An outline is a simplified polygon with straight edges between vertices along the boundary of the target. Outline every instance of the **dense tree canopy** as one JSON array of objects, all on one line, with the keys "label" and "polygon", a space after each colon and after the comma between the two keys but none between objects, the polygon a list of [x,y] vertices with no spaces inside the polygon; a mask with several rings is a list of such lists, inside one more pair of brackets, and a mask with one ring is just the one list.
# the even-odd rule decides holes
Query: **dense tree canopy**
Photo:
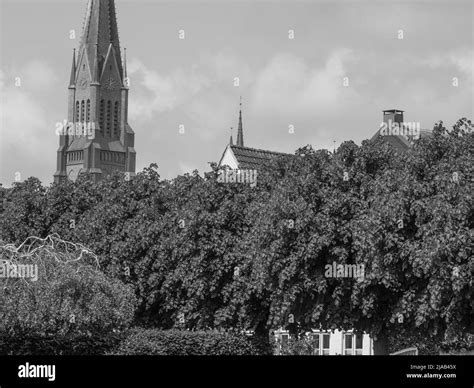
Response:
[{"label": "dense tree canopy", "polygon": [[[16,244],[31,235],[42,237],[57,232],[62,238],[86,245],[100,257],[101,268],[108,274],[134,286],[139,303],[137,319],[162,328],[185,327],[198,329],[235,327],[263,333],[271,328],[288,326],[290,313],[299,328],[352,329],[369,333],[376,339],[377,352],[387,352],[387,339],[399,336],[424,336],[454,343],[463,342],[463,333],[472,332],[473,310],[473,163],[474,143],[471,122],[462,118],[451,131],[436,123],[432,137],[418,140],[409,152],[397,153],[386,144],[366,141],[360,147],[352,142],[344,142],[335,153],[314,150],[309,146],[297,150],[295,155],[276,159],[259,171],[256,186],[218,182],[216,165],[202,177],[195,173],[161,181],[154,164],[128,181],[120,173],[93,185],[86,175],[73,182],[66,182],[45,188],[35,177],[0,191],[1,200],[0,239]],[[364,278],[325,277],[325,267],[334,263],[364,265]]]}]

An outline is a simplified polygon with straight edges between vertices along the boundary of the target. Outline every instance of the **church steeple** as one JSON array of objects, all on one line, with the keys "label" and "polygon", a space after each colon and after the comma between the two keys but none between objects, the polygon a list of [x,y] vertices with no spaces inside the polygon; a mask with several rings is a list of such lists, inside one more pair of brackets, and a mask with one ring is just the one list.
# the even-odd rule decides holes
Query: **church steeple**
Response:
[{"label": "church steeple", "polygon": [[240,102],[239,121],[238,125],[237,144],[235,145],[239,146],[244,147],[243,133],[242,116],[242,97],[240,97]]},{"label": "church steeple", "polygon": [[129,86],[127,80],[126,53],[122,61],[114,0],[88,0],[83,31],[78,52],[74,52],[70,80],[68,102],[68,120],[77,130],[72,137],[67,133],[61,134],[57,154],[57,169],[55,175],[56,183],[67,178],[75,180],[82,171],[92,174],[94,180],[99,180],[117,170],[131,174],[135,174],[136,153],[134,149],[134,132],[128,122],[128,92]]},{"label": "church steeple", "polygon": [[[121,53],[119,39],[114,0],[88,0],[88,4],[86,14],[83,32],[79,50],[79,55],[83,55],[84,50],[87,51],[87,56],[89,60],[89,66],[92,70],[96,60],[101,73],[102,71],[103,62],[106,57],[109,50],[109,44],[113,46],[115,53]],[[123,71],[122,62],[119,54],[116,59],[120,76],[122,77]]]}]

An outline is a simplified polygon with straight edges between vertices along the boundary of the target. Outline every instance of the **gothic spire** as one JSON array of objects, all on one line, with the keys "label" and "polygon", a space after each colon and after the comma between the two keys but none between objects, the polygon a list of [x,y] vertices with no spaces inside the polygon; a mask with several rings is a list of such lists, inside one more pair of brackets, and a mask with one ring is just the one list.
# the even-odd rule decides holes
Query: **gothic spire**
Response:
[{"label": "gothic spire", "polygon": [[76,62],[75,49],[73,49],[73,55],[71,71],[70,80],[69,86],[75,86],[76,70]]},{"label": "gothic spire", "polygon": [[237,146],[245,147],[244,146],[243,134],[242,117],[242,97],[240,97],[240,103],[239,120],[238,127],[237,142]]},{"label": "gothic spire", "polygon": [[230,145],[232,146],[233,144],[232,132],[233,128],[231,126],[230,130],[231,132],[229,144]]},{"label": "gothic spire", "polygon": [[[120,46],[116,16],[114,0],[89,0],[88,3],[82,36],[78,55],[82,55],[83,51],[87,50],[88,57],[90,62],[89,65],[92,69],[96,59],[100,68],[103,60],[106,56],[111,43],[116,53],[120,53]],[[117,55],[117,62],[121,77],[123,73],[121,57]]]}]

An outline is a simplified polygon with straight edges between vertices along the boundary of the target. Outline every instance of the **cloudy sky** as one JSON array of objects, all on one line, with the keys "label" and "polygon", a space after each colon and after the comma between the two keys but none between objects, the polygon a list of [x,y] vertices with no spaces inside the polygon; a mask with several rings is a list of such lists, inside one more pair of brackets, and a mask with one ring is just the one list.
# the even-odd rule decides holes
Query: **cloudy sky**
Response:
[{"label": "cloudy sky", "polygon": [[[450,126],[460,117],[473,118],[473,6],[471,1],[299,1],[174,1],[116,0],[121,47],[126,47],[131,84],[129,122],[136,134],[137,171],[156,161],[163,179],[197,169],[201,173],[209,169],[208,162],[218,161],[229,139],[230,127],[237,128],[239,96],[243,97],[244,140],[247,146],[291,153],[301,146],[311,144],[315,148],[331,148],[342,141],[351,139],[358,143],[372,136],[381,123],[382,110],[395,108],[405,110],[405,121],[421,122],[421,128],[430,128],[440,119]],[[0,50],[0,183],[9,187],[18,171],[22,180],[35,175],[45,184],[51,183],[56,167],[57,138],[54,124],[67,118],[67,95],[72,49],[78,47],[87,1],[0,0],[1,25]],[[179,30],[185,30],[185,40],[179,40]],[[70,39],[70,30],[76,30],[76,39]],[[234,86],[234,78],[239,77],[240,86]],[[184,125],[185,133],[179,134],[179,125]],[[17,77],[21,78],[21,86],[14,85]],[[294,126],[294,134],[289,133],[289,125]]]}]

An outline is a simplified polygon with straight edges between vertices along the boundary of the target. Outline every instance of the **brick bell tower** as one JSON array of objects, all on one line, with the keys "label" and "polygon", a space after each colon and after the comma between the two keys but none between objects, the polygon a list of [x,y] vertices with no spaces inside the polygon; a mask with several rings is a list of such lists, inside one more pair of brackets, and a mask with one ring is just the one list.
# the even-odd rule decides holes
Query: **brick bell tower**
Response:
[{"label": "brick bell tower", "polygon": [[114,0],[89,0],[80,45],[78,53],[74,49],[69,87],[68,110],[68,123],[59,136],[59,147],[57,153],[57,170],[53,177],[55,182],[67,179],[75,180],[81,171],[91,173],[95,182],[117,170],[134,175],[135,169],[136,153],[134,149],[134,132],[128,123],[128,101],[129,81],[127,77],[126,57],[125,49],[122,62]]}]

